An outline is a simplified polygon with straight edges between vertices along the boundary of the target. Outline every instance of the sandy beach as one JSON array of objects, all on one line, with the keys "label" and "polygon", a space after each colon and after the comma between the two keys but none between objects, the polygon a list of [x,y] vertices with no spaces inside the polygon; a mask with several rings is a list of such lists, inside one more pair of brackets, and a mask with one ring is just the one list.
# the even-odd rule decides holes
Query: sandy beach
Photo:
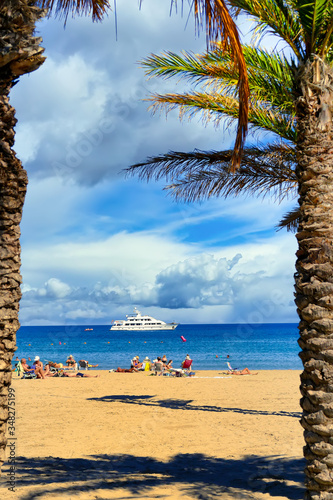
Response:
[{"label": "sandy beach", "polygon": [[302,499],[303,493],[302,429],[299,423],[299,371],[262,371],[252,376],[228,376],[216,371],[197,371],[194,378],[155,377],[145,373],[111,373],[99,370],[99,378],[51,378],[44,380],[23,380],[14,378],[12,387],[15,391],[15,433],[11,452],[15,457],[15,492],[8,490],[9,463],[3,467],[1,499],[79,499],[202,499],[271,499],[278,500]]}]

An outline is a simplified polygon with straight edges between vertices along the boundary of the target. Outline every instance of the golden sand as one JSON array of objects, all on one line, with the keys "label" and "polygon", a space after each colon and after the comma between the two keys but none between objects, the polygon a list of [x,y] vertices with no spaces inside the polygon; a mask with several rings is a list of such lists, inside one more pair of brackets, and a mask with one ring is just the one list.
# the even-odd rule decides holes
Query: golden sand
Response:
[{"label": "golden sand", "polygon": [[184,500],[237,499],[274,500],[301,499],[303,495],[302,429],[300,425],[299,388],[299,371],[263,371],[251,376],[227,376],[215,371],[197,371],[194,378],[155,377],[145,373],[111,373],[100,370],[100,378],[51,378],[44,380],[23,380],[14,378],[12,387],[15,391],[15,433],[12,440],[12,455],[15,459],[15,492],[8,489],[9,462],[3,468],[1,498],[6,500],[87,499],[151,499]]}]

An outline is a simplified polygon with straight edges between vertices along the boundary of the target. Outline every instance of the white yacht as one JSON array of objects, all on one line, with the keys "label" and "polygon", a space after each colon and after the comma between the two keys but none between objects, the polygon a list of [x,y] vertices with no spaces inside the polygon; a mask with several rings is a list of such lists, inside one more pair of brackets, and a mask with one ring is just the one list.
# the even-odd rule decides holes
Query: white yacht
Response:
[{"label": "white yacht", "polygon": [[144,331],[174,330],[178,325],[177,323],[166,323],[162,320],[158,320],[150,316],[146,315],[142,315],[135,306],[134,313],[130,315],[126,315],[126,320],[114,320],[110,330]]}]

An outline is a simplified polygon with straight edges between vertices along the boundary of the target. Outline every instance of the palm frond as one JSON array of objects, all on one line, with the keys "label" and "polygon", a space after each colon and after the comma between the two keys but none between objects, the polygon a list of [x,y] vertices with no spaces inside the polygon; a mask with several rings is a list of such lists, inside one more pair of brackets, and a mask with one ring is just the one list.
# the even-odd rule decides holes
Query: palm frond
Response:
[{"label": "palm frond", "polygon": [[[223,118],[229,117],[231,121],[224,123],[227,128],[231,123],[238,118],[238,100],[229,96],[218,93],[191,92],[182,94],[154,94],[148,100],[152,102],[150,109],[154,112],[165,108],[166,112],[179,108],[179,115],[182,120],[185,116],[191,120],[198,112],[202,112],[202,116],[204,123],[212,120],[217,127]],[[259,128],[275,133],[287,140],[295,141],[295,129],[294,116],[282,112],[266,103],[257,102],[249,107],[249,123],[253,131]]]},{"label": "palm frond", "polygon": [[109,0],[38,0],[38,4],[43,8],[47,8],[49,11],[49,15],[54,14],[57,16],[66,20],[69,14],[76,15],[91,15],[93,21],[101,21],[110,8]]},{"label": "palm frond", "polygon": [[189,153],[171,151],[163,155],[149,158],[144,162],[136,164],[126,169],[127,175],[136,175],[143,180],[159,180],[163,178],[170,183],[165,188],[174,199],[188,202],[199,201],[214,196],[236,196],[242,193],[264,197],[269,194],[274,196],[280,201],[290,195],[295,196],[296,192],[295,157],[294,147],[281,143],[257,147],[245,148],[240,168],[233,175],[230,171],[230,162],[232,155],[232,150],[224,151],[213,151],[207,152],[196,150]]},{"label": "palm frond", "polygon": [[236,14],[240,12],[249,14],[256,22],[256,26],[253,33],[259,36],[267,33],[280,36],[291,48],[299,60],[303,60],[305,56],[304,34],[302,28],[298,11],[293,0],[259,0],[229,0]]},{"label": "palm frond", "polygon": [[329,44],[329,41],[332,37],[332,31],[333,27],[332,22],[332,3],[326,0],[313,0],[312,2],[301,0],[296,0],[296,5],[305,35],[305,42],[308,56],[319,51],[320,55],[323,55],[332,41]]},{"label": "palm frond", "polygon": [[239,77],[238,82],[239,106],[237,132],[231,166],[233,172],[239,167],[248,127],[249,89],[247,71],[237,26],[231,16],[227,6],[224,0],[194,0],[194,9],[198,27],[204,24],[207,37],[210,41],[215,41],[219,39],[224,49],[230,52],[232,59],[237,67]]},{"label": "palm frond", "polygon": [[246,46],[244,53],[246,62],[248,69],[251,95],[257,100],[270,102],[274,106],[291,113],[295,110],[293,95],[293,77],[290,65],[284,56],[278,53],[273,52],[269,52],[263,49]]},{"label": "palm frond", "polygon": [[[141,62],[146,71],[146,75],[168,78],[177,76],[182,79],[204,85],[207,89],[237,98],[238,94],[237,84],[238,80],[237,70],[232,63],[229,55],[222,50],[220,44],[217,44],[215,49],[206,53],[197,55],[184,51],[179,55],[172,52],[165,52],[161,55],[152,54]],[[248,69],[249,85],[252,100],[268,101],[285,112],[294,112],[294,107],[292,89],[292,79],[290,67],[286,59],[279,54],[269,53],[262,49],[256,49],[247,45],[243,46],[245,60]]]},{"label": "palm frond", "polygon": [[300,211],[298,207],[291,211],[284,215],[284,216],[281,220],[277,226],[278,231],[279,230],[285,228],[289,231],[293,232],[297,231],[300,218]]},{"label": "palm frond", "polygon": [[[182,51],[181,54],[165,51],[160,55],[152,54],[141,61],[141,65],[145,68],[145,73],[149,76],[154,76],[168,78],[176,76],[185,80],[197,83],[203,83],[210,80],[216,81],[217,79],[232,80],[232,86],[236,89],[238,81],[238,72],[231,60],[229,55],[223,52],[224,57],[220,59],[218,63],[212,64],[206,61],[206,55],[196,55],[190,52]],[[227,60],[227,64],[222,63]],[[212,53],[209,50],[208,54]]]},{"label": "palm frond", "polygon": [[251,106],[249,114],[249,121],[251,125],[251,128],[255,128],[255,130],[262,129],[277,134],[282,138],[289,141],[294,142],[296,141],[296,129],[295,114],[290,115],[281,111],[268,103],[261,102],[257,102]]}]

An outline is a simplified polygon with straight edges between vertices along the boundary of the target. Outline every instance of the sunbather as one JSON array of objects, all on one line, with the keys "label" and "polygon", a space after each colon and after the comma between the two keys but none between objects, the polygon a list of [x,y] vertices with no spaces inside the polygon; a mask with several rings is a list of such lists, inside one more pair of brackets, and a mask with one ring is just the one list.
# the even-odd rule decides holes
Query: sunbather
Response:
[{"label": "sunbather", "polygon": [[170,369],[174,367],[172,366],[173,360],[171,359],[167,362],[166,367],[166,369],[170,370]]},{"label": "sunbather", "polygon": [[133,366],[137,370],[143,369],[143,362],[142,364],[139,360],[139,356],[135,356],[131,361],[131,369]]},{"label": "sunbather", "polygon": [[72,355],[69,355],[68,359],[66,361],[67,366],[70,368],[75,368],[76,363],[75,360]]},{"label": "sunbather", "polygon": [[62,363],[58,363],[50,361],[48,361],[47,364],[52,368],[63,368],[63,364]]},{"label": "sunbather", "polygon": [[87,360],[80,360],[79,362],[79,366],[82,367],[84,367],[81,365],[86,365],[87,368],[94,368],[99,366],[98,364],[92,365],[94,364],[89,364]]},{"label": "sunbather", "polygon": [[21,363],[23,370],[24,373],[32,373],[36,374],[37,378],[40,378],[45,379],[46,374],[45,373],[43,369],[43,364],[40,360],[39,356],[36,356],[34,360],[34,364],[31,368],[27,363],[25,358],[21,358]]},{"label": "sunbather", "polygon": [[130,369],[125,369],[118,367],[115,371],[115,372],[126,373],[138,372],[139,370],[132,366]]},{"label": "sunbather", "polygon": [[34,369],[32,368],[28,365],[27,366],[27,362],[25,358],[23,358],[21,359],[21,363],[23,370],[23,372],[28,373],[34,373]]},{"label": "sunbather", "polygon": [[234,370],[230,372],[233,375],[255,375],[259,373],[257,372],[250,372],[250,371],[247,367],[241,370]]},{"label": "sunbather", "polygon": [[95,378],[100,376],[98,375],[93,375],[85,373],[79,372],[75,374],[76,373],[72,373],[64,372],[63,376],[66,377],[76,377],[81,378],[79,377],[91,378]]},{"label": "sunbather", "polygon": [[227,362],[228,369],[228,373],[234,375],[255,375],[259,372],[251,373],[250,371],[247,367],[241,370],[240,370],[237,368],[232,368],[230,362]]}]

